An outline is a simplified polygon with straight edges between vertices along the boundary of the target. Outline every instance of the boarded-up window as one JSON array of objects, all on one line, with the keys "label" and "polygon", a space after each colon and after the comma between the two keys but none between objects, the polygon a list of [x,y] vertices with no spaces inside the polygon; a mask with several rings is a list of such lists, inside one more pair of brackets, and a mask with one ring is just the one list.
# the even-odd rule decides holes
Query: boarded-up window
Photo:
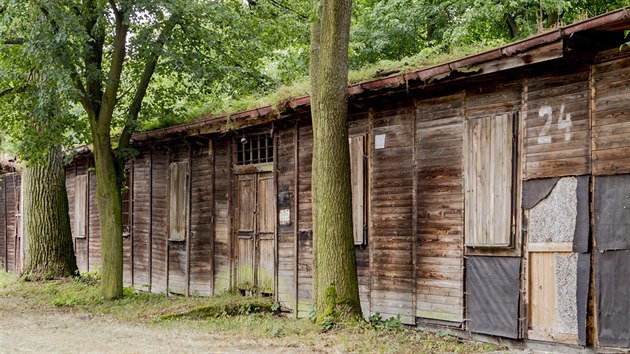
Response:
[{"label": "boarded-up window", "polygon": [[187,237],[189,204],[188,177],[188,162],[170,163],[169,174],[169,241],[184,241]]},{"label": "boarded-up window", "polygon": [[511,245],[512,197],[513,168],[512,164],[513,146],[513,124],[514,119],[512,114],[502,114],[498,115],[475,118],[466,120],[466,129],[464,139],[465,156],[464,173],[465,195],[465,229],[466,245],[473,247],[507,247]]},{"label": "boarded-up window", "polygon": [[79,175],[75,177],[75,191],[74,216],[74,237],[83,238],[87,236],[87,217],[88,209],[87,211],[88,203],[88,175]]},{"label": "boarded-up window", "polygon": [[353,214],[353,225],[354,241],[355,245],[361,245],[365,243],[365,202],[365,195],[364,191],[365,183],[365,136],[362,135],[349,138],[351,169],[352,202]]}]

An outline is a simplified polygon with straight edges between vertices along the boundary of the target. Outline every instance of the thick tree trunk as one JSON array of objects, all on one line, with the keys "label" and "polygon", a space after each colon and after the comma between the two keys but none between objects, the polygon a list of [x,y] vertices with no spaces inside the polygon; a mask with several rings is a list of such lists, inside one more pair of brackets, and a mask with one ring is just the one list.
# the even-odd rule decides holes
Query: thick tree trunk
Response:
[{"label": "thick tree trunk", "polygon": [[62,153],[60,146],[50,150],[47,159],[41,164],[28,165],[25,169],[23,175],[24,201],[25,254],[23,276],[32,279],[48,279],[74,275],[77,269],[73,246],[69,215]]},{"label": "thick tree trunk", "polygon": [[312,168],[313,229],[314,255],[314,298],[319,322],[346,318],[361,315],[352,227],[352,208],[349,149],[346,123],[348,102],[347,89],[349,32],[351,11],[351,0],[324,0],[320,3],[315,2],[316,9],[320,16],[313,25],[311,43],[311,106],[314,140]]},{"label": "thick tree trunk", "polygon": [[115,160],[112,152],[109,132],[106,130],[93,133],[96,138],[94,144],[95,169],[97,180],[97,196],[99,211],[99,220],[101,231],[101,241],[102,263],[101,269],[102,281],[102,294],[104,298],[109,300],[123,297],[123,273],[122,218],[121,193]]}]

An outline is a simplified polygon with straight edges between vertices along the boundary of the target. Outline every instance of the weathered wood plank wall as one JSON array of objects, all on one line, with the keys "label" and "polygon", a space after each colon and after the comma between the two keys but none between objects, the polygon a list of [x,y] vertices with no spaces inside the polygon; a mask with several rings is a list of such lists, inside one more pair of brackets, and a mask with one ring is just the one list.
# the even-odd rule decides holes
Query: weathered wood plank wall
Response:
[{"label": "weathered wood plank wall", "polygon": [[297,177],[295,169],[296,156],[298,147],[296,137],[296,125],[290,125],[278,131],[277,144],[277,159],[276,163],[277,169],[277,212],[284,215],[289,214],[289,220],[278,220],[278,236],[277,243],[278,255],[277,286],[278,292],[277,297],[280,302],[295,309],[297,304],[295,271],[296,267],[296,258],[295,254],[296,238],[295,229],[297,220],[294,207]]},{"label": "weathered wood plank wall", "polygon": [[313,146],[312,127],[309,122],[300,121],[298,139],[299,143],[298,160],[298,198],[299,202],[297,215],[299,224],[298,237],[298,317],[306,317],[312,308],[312,264],[313,260],[312,253],[312,216],[311,212],[312,208],[311,190],[312,150]]},{"label": "weathered wood plank wall", "polygon": [[565,69],[561,67],[554,67],[542,75],[533,77],[528,80],[527,97],[528,102],[527,115],[525,119],[525,163],[523,167],[524,179],[586,174],[590,173],[589,99],[588,68],[584,67],[577,70],[575,68]]},{"label": "weathered wood plank wall", "polygon": [[215,140],[214,158],[215,162],[214,167],[214,183],[215,187],[214,206],[215,214],[214,218],[215,222],[214,257],[214,272],[215,282],[214,293],[217,294],[229,290],[231,285],[231,262],[232,258],[231,245],[231,218],[230,201],[231,195],[230,191],[231,187],[231,142],[228,138],[227,139]]},{"label": "weathered wood plank wall", "polygon": [[0,245],[0,264],[3,270],[7,272],[16,273],[20,271],[21,267],[20,236],[20,218],[21,176],[16,173],[11,173],[0,176],[0,226],[3,226],[2,231]]},{"label": "weathered wood plank wall", "polygon": [[416,271],[417,295],[416,316],[426,318],[447,321],[461,321],[463,317],[463,201],[462,167],[463,168],[462,143],[464,115],[464,93],[455,94],[416,101],[416,142],[417,190],[417,223]]},{"label": "weathered wood plank wall", "polygon": [[370,165],[370,231],[368,239],[371,255],[371,313],[379,312],[386,317],[400,315],[403,323],[415,324],[413,296],[415,289],[413,257],[414,244],[413,225],[413,169],[414,109],[413,102],[397,102],[395,109],[375,107],[371,123],[371,132],[375,139],[383,140],[384,144],[369,146],[373,150]]}]

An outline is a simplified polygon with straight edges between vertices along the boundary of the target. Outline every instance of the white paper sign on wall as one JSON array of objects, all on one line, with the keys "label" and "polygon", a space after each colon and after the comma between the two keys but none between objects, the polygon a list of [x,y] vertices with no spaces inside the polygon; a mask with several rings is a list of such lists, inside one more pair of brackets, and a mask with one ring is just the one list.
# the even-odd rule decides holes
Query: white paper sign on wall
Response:
[{"label": "white paper sign on wall", "polygon": [[281,209],[279,215],[279,219],[280,225],[290,225],[291,223],[291,216],[290,209]]},{"label": "white paper sign on wall", "polygon": [[386,135],[384,134],[380,134],[375,136],[375,144],[374,149],[376,150],[385,148],[385,140]]}]

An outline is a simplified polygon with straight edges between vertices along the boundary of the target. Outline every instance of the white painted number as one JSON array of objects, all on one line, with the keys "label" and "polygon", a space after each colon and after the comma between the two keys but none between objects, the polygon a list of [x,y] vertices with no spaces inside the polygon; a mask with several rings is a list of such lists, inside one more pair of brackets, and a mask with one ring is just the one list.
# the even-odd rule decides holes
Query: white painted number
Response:
[{"label": "white painted number", "polygon": [[[542,118],[546,117],[546,121],[538,136],[538,144],[548,144],[552,142],[551,136],[548,134],[551,129],[553,121],[553,109],[549,106],[542,106],[539,110],[539,117]],[[557,120],[557,128],[560,130],[564,130],[564,141],[570,141],[572,137],[571,126],[572,128],[571,113],[564,115],[565,106],[563,102],[560,107],[560,113]]]}]

